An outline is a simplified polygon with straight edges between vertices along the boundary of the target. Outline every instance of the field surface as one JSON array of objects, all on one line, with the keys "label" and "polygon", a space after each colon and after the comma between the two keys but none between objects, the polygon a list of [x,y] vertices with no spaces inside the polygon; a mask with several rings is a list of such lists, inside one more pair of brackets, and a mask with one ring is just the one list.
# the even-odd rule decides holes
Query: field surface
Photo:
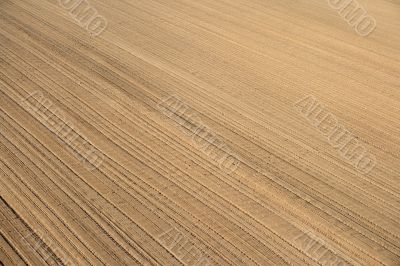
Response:
[{"label": "field surface", "polygon": [[0,0],[0,265],[339,265],[400,265],[400,2],[396,0],[354,0],[346,7],[336,0],[90,0]]}]

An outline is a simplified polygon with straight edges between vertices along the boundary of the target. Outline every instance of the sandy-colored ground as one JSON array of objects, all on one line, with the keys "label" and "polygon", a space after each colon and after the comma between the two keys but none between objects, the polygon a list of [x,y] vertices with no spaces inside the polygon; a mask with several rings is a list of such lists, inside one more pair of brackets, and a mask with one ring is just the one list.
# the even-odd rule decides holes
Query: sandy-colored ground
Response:
[{"label": "sandy-colored ground", "polygon": [[[330,5],[328,0],[90,0],[86,2],[108,25],[98,34],[93,34],[65,6],[74,0],[0,0],[0,265],[244,265],[400,265],[400,2],[396,0],[358,0],[368,15],[376,20],[376,29],[367,36],[362,36]],[[339,126],[347,135],[333,143],[331,131]]]}]

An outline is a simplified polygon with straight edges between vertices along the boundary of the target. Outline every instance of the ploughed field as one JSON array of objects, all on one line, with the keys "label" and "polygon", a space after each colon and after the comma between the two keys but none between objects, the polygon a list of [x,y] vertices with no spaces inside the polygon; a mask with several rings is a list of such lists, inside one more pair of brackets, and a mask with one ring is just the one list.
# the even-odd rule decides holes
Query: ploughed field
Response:
[{"label": "ploughed field", "polygon": [[381,265],[400,265],[400,5],[399,1],[281,0],[146,0],[1,0],[0,6],[0,265]]}]

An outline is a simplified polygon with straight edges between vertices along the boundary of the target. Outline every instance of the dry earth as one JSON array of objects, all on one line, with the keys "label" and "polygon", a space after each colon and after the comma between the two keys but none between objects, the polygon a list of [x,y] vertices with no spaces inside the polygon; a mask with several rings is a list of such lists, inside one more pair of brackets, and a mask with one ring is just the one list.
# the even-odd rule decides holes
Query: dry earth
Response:
[{"label": "dry earth", "polygon": [[[74,0],[0,0],[0,264],[9,265],[309,265],[400,265],[400,2],[396,0],[359,0],[359,4],[376,20],[377,28],[367,36],[360,36],[326,0],[87,0],[86,4],[100,14],[90,27],[78,23],[90,18],[69,12],[66,8]],[[344,134],[333,143],[327,133],[338,125],[352,133]]]}]

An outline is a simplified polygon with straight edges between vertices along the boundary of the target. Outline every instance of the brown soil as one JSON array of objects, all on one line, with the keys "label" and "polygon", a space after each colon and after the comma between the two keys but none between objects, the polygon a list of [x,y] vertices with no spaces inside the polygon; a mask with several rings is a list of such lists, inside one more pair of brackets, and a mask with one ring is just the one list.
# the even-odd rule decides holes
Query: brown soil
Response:
[{"label": "brown soil", "polygon": [[[148,0],[144,1],[86,0],[107,22],[107,27],[97,36],[87,31],[74,13],[70,14],[57,0],[0,0],[0,265],[265,265],[400,265],[400,3],[392,0],[358,0],[366,12],[376,20],[377,27],[369,36],[362,37],[324,0],[197,0]],[[352,147],[333,146],[318,125],[324,112],[330,114],[352,139]],[[321,105],[322,114],[306,117],[295,103],[309,96]],[[357,151],[375,158],[370,171],[362,171]]]}]

